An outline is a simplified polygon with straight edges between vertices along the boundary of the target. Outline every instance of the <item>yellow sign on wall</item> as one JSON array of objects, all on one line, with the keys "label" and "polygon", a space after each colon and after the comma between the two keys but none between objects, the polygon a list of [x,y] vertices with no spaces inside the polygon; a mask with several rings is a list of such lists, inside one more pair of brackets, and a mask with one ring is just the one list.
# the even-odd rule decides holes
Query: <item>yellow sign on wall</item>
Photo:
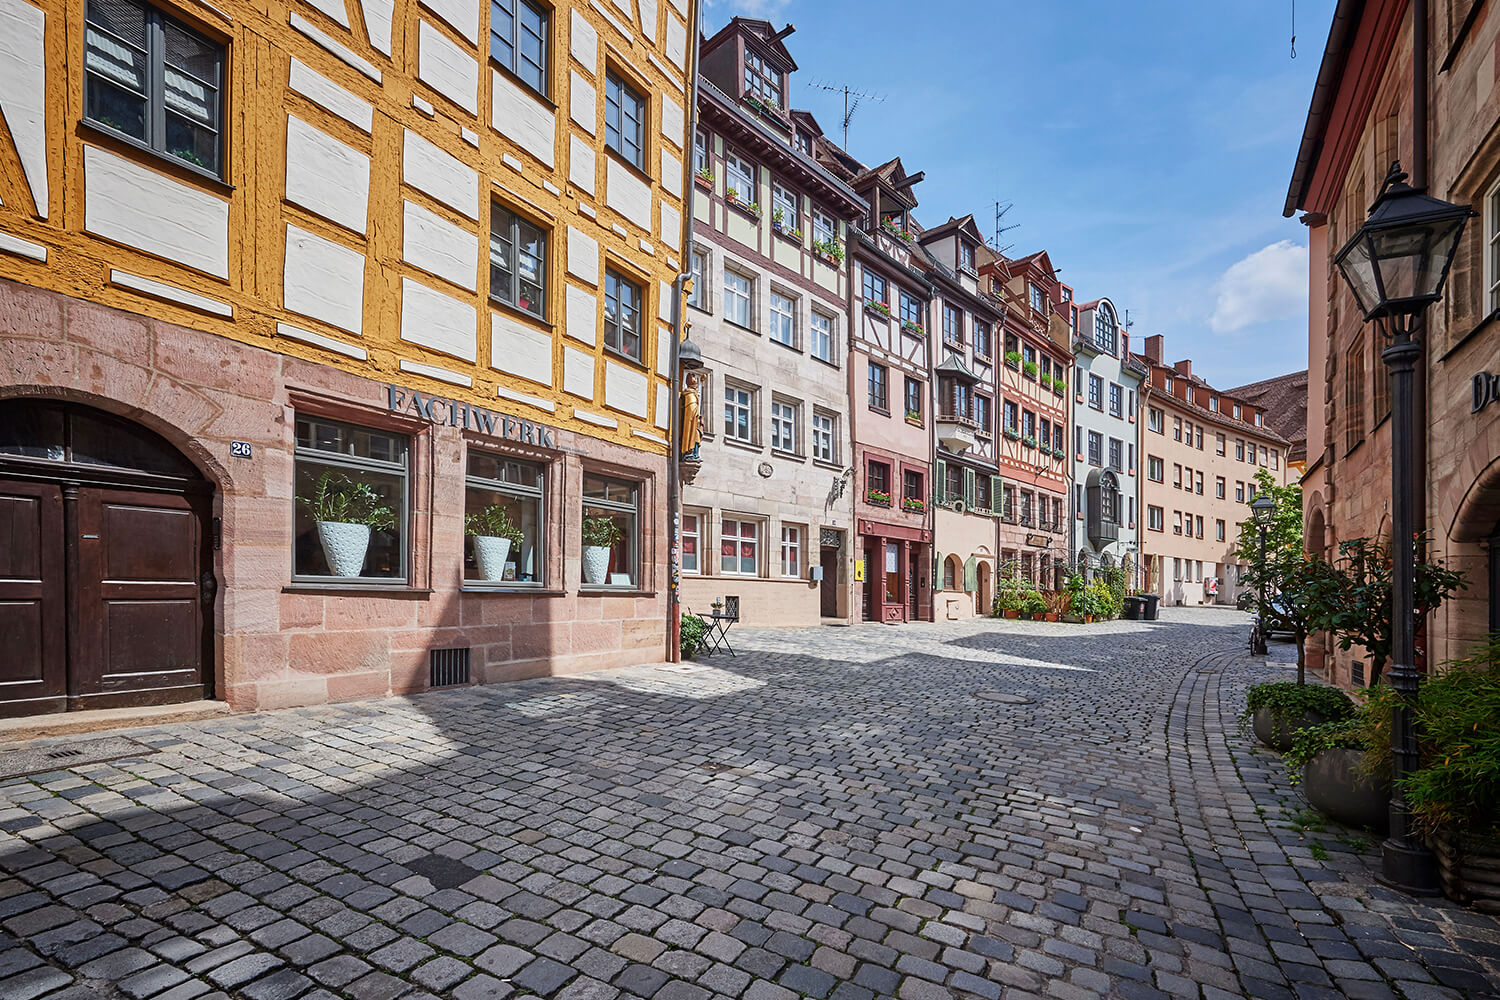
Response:
[{"label": "yellow sign on wall", "polygon": [[864,560],[860,559],[855,561],[854,567],[854,580],[861,583],[865,578],[865,569]]}]

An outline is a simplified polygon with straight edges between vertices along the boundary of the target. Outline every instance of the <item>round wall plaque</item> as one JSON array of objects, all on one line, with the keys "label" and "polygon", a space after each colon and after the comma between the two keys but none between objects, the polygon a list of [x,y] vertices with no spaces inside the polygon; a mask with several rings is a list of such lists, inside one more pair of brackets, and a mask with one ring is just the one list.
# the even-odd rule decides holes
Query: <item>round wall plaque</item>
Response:
[{"label": "round wall plaque", "polygon": [[759,464],[757,471],[762,478],[769,478],[773,475],[774,469],[770,463],[766,462],[763,462]]}]

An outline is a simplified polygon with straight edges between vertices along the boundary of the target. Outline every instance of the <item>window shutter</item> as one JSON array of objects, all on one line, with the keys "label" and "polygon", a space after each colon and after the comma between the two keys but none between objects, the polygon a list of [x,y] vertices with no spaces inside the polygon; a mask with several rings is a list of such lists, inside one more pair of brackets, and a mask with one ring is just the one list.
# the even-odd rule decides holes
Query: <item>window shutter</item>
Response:
[{"label": "window shutter", "polygon": [[936,461],[933,488],[933,501],[936,506],[947,502],[946,491],[946,462],[940,459]]},{"label": "window shutter", "polygon": [[977,573],[978,561],[976,557],[970,556],[966,561],[964,565],[964,590],[968,592],[973,592],[977,590]]},{"label": "window shutter", "polygon": [[966,509],[971,510],[975,507],[976,480],[976,474],[974,470],[970,469],[964,469],[964,500]]},{"label": "window shutter", "polygon": [[990,476],[991,484],[991,495],[992,515],[1000,518],[1003,514],[1004,501],[1003,496],[1003,477],[996,475]]}]

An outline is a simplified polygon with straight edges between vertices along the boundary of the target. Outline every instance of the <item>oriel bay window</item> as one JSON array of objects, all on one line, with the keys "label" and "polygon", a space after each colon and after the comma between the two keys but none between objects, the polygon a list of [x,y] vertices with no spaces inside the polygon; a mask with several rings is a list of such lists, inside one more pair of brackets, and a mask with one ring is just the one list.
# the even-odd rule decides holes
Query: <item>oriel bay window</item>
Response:
[{"label": "oriel bay window", "polygon": [[224,47],[201,36],[177,20],[137,0],[91,0],[86,4],[84,118],[218,178],[223,176],[222,138]]},{"label": "oriel bay window", "polygon": [[605,328],[604,339],[606,348],[638,362],[642,361],[640,328],[641,320],[642,298],[641,287],[611,270],[606,270],[605,283]]},{"label": "oriel bay window", "polygon": [[546,232],[500,204],[493,204],[490,249],[490,297],[545,320],[545,297],[548,242]]},{"label": "oriel bay window", "polygon": [[358,582],[390,584],[407,580],[408,440],[403,436],[309,415],[296,416],[293,580],[308,582]]},{"label": "oriel bay window", "polygon": [[639,582],[639,483],[585,473],[583,480],[582,522],[583,526],[582,551],[583,584],[588,587],[636,587]]},{"label": "oriel bay window", "polygon": [[508,586],[540,587],[546,582],[547,560],[544,525],[545,470],[540,464],[472,450],[467,457],[464,574],[465,582],[502,583]]}]

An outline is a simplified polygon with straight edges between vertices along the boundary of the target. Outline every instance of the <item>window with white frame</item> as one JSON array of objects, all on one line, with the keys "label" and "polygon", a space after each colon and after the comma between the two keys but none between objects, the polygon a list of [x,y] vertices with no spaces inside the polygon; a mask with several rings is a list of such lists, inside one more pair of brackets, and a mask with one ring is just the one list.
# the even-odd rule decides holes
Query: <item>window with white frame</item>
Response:
[{"label": "window with white frame", "polygon": [[1162,410],[1155,408],[1148,408],[1148,429],[1157,433],[1162,433],[1164,426],[1164,415]]},{"label": "window with white frame", "polygon": [[810,349],[813,357],[834,364],[833,322],[832,318],[814,309],[810,315],[809,327],[810,339]]},{"label": "window with white frame", "polygon": [[694,168],[696,173],[706,173],[711,171],[711,162],[706,133],[700,129],[695,133],[694,152]]},{"label": "window with white frame", "polygon": [[903,290],[899,294],[899,314],[901,319],[906,322],[922,326],[923,314],[923,304],[921,300]]},{"label": "window with white frame", "polygon": [[523,83],[543,96],[547,95],[547,56],[550,13],[549,8],[524,0],[491,0],[490,56],[519,78]]},{"label": "window with white frame", "polygon": [[982,358],[987,358],[991,357],[992,346],[991,329],[990,323],[974,318],[972,325],[972,332],[973,350],[975,355]]},{"label": "window with white frame", "polygon": [[889,305],[887,280],[882,276],[866,267],[862,269],[863,273],[863,298],[866,303],[878,303]]},{"label": "window with white frame", "polygon": [[1224,519],[1215,519],[1215,535],[1216,541],[1225,541],[1226,535],[1226,525]]},{"label": "window with white frame", "polygon": [[604,339],[606,348],[638,362],[642,361],[642,341],[640,328],[642,305],[642,288],[638,285],[607,268],[605,284],[605,330]]},{"label": "window with white frame", "polygon": [[584,587],[605,586],[628,588],[639,585],[639,499],[640,487],[638,483],[584,472],[582,511],[584,526],[604,521],[613,523],[616,540],[610,547],[606,569],[602,581],[584,580]]},{"label": "window with white frame", "polygon": [[798,453],[798,405],[788,401],[773,399],[771,406],[771,443],[773,450],[791,454]]},{"label": "window with white frame", "polygon": [[726,267],[724,274],[724,318],[730,322],[748,329],[753,327],[751,306],[753,285],[752,278]]},{"label": "window with white frame", "polygon": [[645,170],[645,131],[646,111],[645,98],[634,90],[613,72],[606,75],[606,146],[638,169]]},{"label": "window with white frame", "polygon": [[811,421],[812,456],[815,460],[830,463],[837,461],[836,436],[837,416],[829,413],[814,411]]},{"label": "window with white frame", "polygon": [[724,432],[727,438],[746,443],[754,443],[754,390],[731,384],[726,384],[724,395]]},{"label": "window with white frame", "polygon": [[1148,529],[1158,531],[1164,530],[1164,512],[1162,507],[1148,505]]},{"label": "window with white frame", "polygon": [[1224,499],[1226,491],[1226,481],[1224,477],[1215,477],[1215,495],[1217,499]]},{"label": "window with white frame", "polygon": [[702,573],[701,552],[702,517],[697,514],[684,513],[681,518],[680,541],[680,568],[683,573],[698,574]]},{"label": "window with white frame", "polygon": [[687,299],[689,305],[700,310],[709,311],[709,259],[707,250],[693,248],[690,267],[693,284],[693,290]]},{"label": "window with white frame", "polygon": [[819,243],[826,244],[831,243],[837,239],[837,224],[833,217],[815,206],[812,210],[812,237],[815,244]]},{"label": "window with white frame", "polygon": [[771,339],[790,347],[796,347],[796,326],[795,322],[797,305],[795,300],[772,289],[769,296],[769,332]]},{"label": "window with white frame", "polygon": [[960,270],[973,273],[975,269],[974,264],[974,247],[960,240],[958,247],[958,265]]},{"label": "window with white frame", "polygon": [[1047,300],[1045,292],[1041,286],[1034,283],[1030,285],[1030,302],[1032,309],[1040,313],[1045,313]]},{"label": "window with white frame", "polygon": [[745,50],[745,89],[747,93],[756,95],[779,109],[781,103],[783,77],[782,71],[771,65],[764,57],[747,46]]},{"label": "window with white frame", "polygon": [[783,185],[779,180],[773,183],[772,195],[773,223],[786,233],[792,233],[800,230],[799,217],[799,198],[795,192]]},{"label": "window with white frame", "polygon": [[545,297],[548,244],[547,233],[498,202],[492,205],[490,251],[490,297],[545,320]]},{"label": "window with white frame", "polygon": [[799,526],[783,525],[781,529],[781,576],[786,577],[800,577],[802,570],[802,530]]},{"label": "window with white frame", "polygon": [[726,149],[724,155],[726,179],[726,195],[737,198],[742,201],[748,203],[756,200],[755,166],[735,150]]},{"label": "window with white frame", "polygon": [[1159,456],[1147,456],[1147,478],[1151,481],[1161,483],[1164,479],[1164,462]]},{"label": "window with white frame", "polygon": [[758,522],[727,517],[722,519],[720,537],[721,559],[720,569],[722,574],[752,576],[757,574],[760,535]]},{"label": "window with white frame", "polygon": [[963,344],[963,314],[962,310],[946,302],[943,305],[943,340],[946,345],[962,348]]}]

